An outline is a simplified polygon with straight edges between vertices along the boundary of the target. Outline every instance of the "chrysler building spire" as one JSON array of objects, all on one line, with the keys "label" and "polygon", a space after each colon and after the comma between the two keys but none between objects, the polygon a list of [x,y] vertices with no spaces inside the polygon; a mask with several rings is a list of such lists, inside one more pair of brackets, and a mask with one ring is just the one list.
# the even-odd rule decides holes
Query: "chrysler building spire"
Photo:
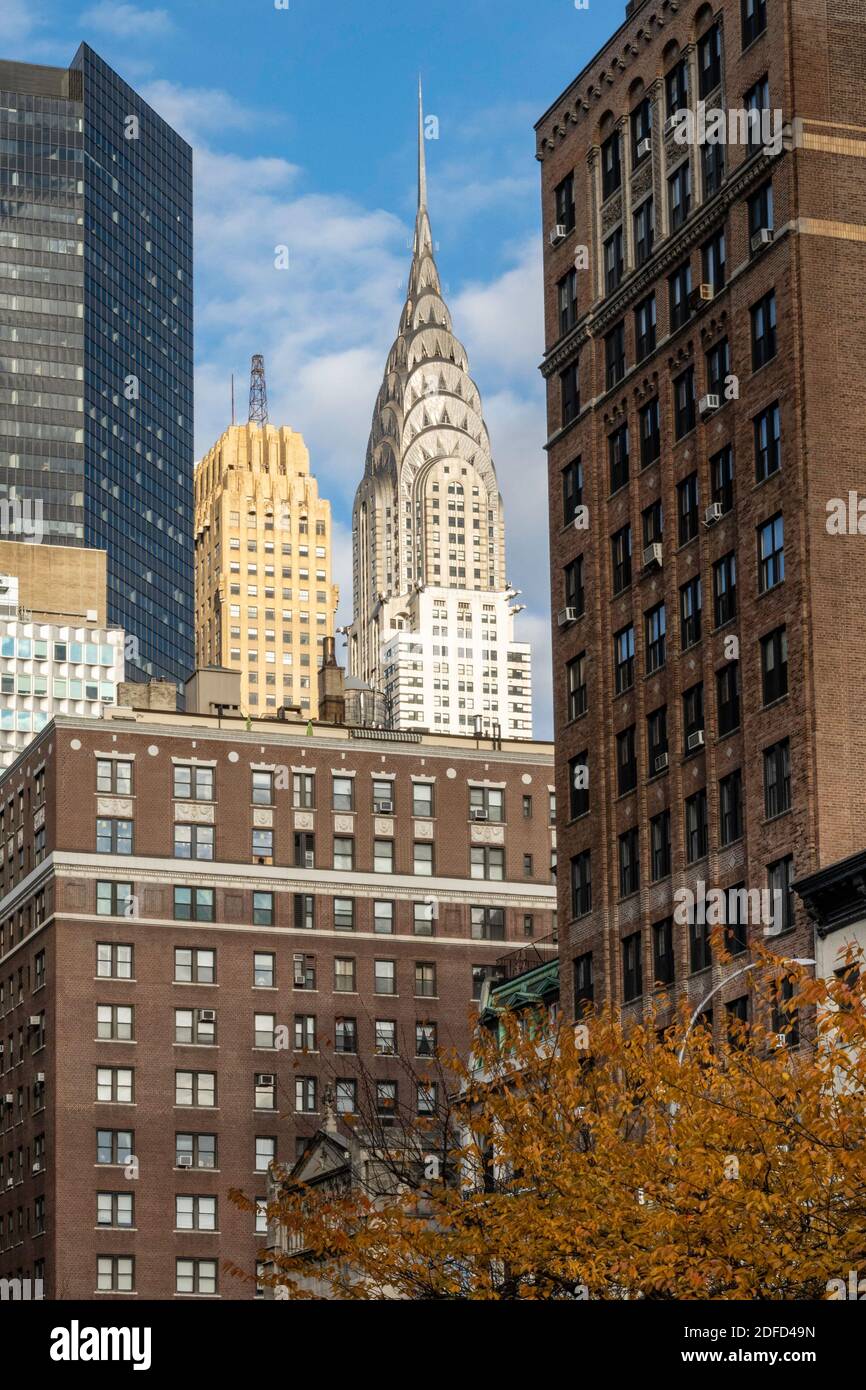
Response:
[{"label": "chrysler building spire", "polygon": [[423,101],[421,78],[419,73],[418,94],[418,209],[426,208],[427,198],[426,175],[426,166],[424,134]]}]

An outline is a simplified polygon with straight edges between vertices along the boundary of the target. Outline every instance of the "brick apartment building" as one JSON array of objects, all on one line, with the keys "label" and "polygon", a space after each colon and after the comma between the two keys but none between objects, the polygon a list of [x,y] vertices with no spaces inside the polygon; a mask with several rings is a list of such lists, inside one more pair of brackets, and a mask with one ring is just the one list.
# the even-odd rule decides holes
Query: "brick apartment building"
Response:
[{"label": "brick apartment building", "polygon": [[[637,1016],[659,982],[688,993],[695,1006],[717,986],[714,1026],[753,1007],[740,972],[762,924],[729,918],[730,965],[713,958],[706,924],[674,919],[674,892],[685,887],[771,889],[781,896],[771,932],[780,957],[813,956],[812,931],[790,883],[862,848],[866,734],[862,676],[866,660],[866,542],[854,523],[844,535],[828,531],[828,503],[865,488],[866,313],[855,287],[864,284],[866,253],[866,9],[851,0],[719,0],[646,0],[628,5],[624,23],[536,125],[543,200],[550,527],[552,568],[562,984],[566,1012],[588,999],[612,999]],[[684,109],[697,116],[703,111],[739,112],[723,143],[689,141]]]},{"label": "brick apartment building", "polygon": [[[54,719],[0,779],[0,1038],[0,1277],[42,1277],[46,1298],[254,1298],[257,1289],[222,1270],[225,1258],[254,1275],[265,1226],[230,1203],[230,1188],[265,1198],[268,1161],[292,1162],[321,1122],[326,1085],[344,1116],[359,1104],[355,1086],[373,1078],[376,1105],[415,1113],[427,1103],[417,1084],[436,1046],[468,1049],[469,1021],[485,978],[502,973],[501,956],[533,946],[538,960],[555,956],[551,746],[234,717],[199,675],[187,688],[187,713],[159,707],[160,686],[130,687],[149,708],[118,706],[99,721],[69,716]],[[340,704],[331,671],[326,682],[331,715]]]}]

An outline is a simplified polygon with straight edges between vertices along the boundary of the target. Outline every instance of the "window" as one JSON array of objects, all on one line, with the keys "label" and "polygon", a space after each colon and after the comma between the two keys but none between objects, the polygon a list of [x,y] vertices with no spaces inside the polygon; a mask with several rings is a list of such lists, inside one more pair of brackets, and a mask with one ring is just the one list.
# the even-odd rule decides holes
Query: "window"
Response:
[{"label": "window", "polygon": [[[392,960],[381,960],[374,960],[374,992],[377,994],[392,995],[396,994],[396,963]],[[352,964],[354,973],[354,961]]]},{"label": "window", "polygon": [[109,1068],[97,1068],[96,1077],[96,1097],[97,1101],[128,1104],[133,1102],[134,1094],[134,1071],[130,1068],[107,1067]]},{"label": "window", "polygon": [[379,813],[384,805],[386,807],[389,814],[393,811],[394,803],[394,790],[393,783],[389,780],[383,780],[373,779],[373,806],[374,812]]},{"label": "window", "polygon": [[784,739],[764,750],[763,759],[764,768],[765,816],[769,820],[791,809],[790,755],[789,740]]},{"label": "window", "polygon": [[189,766],[175,765],[173,772],[173,795],[176,800],[214,801],[214,768],[195,765]]},{"label": "window", "polygon": [[707,855],[708,847],[707,799],[706,789],[701,789],[686,800],[686,840],[687,862],[693,863]]},{"label": "window", "polygon": [[96,910],[98,915],[131,916],[134,902],[132,884],[126,883],[103,881],[98,881],[96,887]]},{"label": "window", "polygon": [[601,147],[602,189],[602,197],[604,201],[620,188],[622,180],[621,159],[621,137],[619,131],[615,131],[603,143]]},{"label": "window", "polygon": [[656,349],[656,332],[657,322],[655,293],[642,300],[635,310],[635,332],[636,360],[640,362]]},{"label": "window", "polygon": [[604,242],[604,264],[606,293],[610,294],[617,289],[622,280],[624,271],[623,234],[622,227],[618,227],[610,237]]},{"label": "window", "polygon": [[98,853],[125,855],[131,855],[133,851],[133,821],[110,818],[98,818],[96,824],[96,849]]},{"label": "window", "polygon": [[671,230],[675,232],[687,219],[691,209],[691,172],[689,160],[687,158],[668,179],[668,198]]},{"label": "window", "polygon": [[586,915],[591,911],[592,905],[591,878],[591,852],[586,850],[571,859],[571,876],[572,914],[575,919]]},{"label": "window", "polygon": [[668,742],[667,723],[667,706],[661,706],[647,716],[647,744],[649,773],[651,777],[664,770],[667,765]]},{"label": "window", "polygon": [[[748,212],[750,243],[763,230],[774,231],[774,206],[772,181],[768,181],[751,196],[748,201]],[[752,255],[756,254],[762,248],[756,244],[752,249]]]},{"label": "window", "polygon": [[733,843],[740,839],[743,833],[742,812],[742,776],[740,768],[719,781],[720,843],[723,847]]},{"label": "window", "polygon": [[135,1287],[134,1276],[134,1258],[130,1256],[114,1255],[107,1256],[99,1255],[97,1259],[96,1289],[100,1292],[134,1292]]},{"label": "window", "polygon": [[253,910],[252,915],[253,925],[266,926],[274,924],[274,896],[272,892],[265,892],[255,891],[253,895]]},{"label": "window", "polygon": [[481,812],[484,818],[490,821],[499,822],[504,821],[504,791],[498,788],[470,786],[470,817],[475,819],[475,813]]},{"label": "window", "polygon": [[335,837],[333,845],[333,866],[336,871],[351,872],[354,868],[354,839],[350,837]]},{"label": "window", "polygon": [[377,1081],[376,1086],[376,1114],[383,1119],[388,1119],[396,1113],[397,1105],[397,1083],[392,1081]]},{"label": "window", "polygon": [[560,335],[564,335],[575,325],[577,318],[577,274],[576,269],[572,269],[563,277],[559,280],[557,288],[558,298]]},{"label": "window", "polygon": [[194,1230],[215,1231],[217,1227],[217,1198],[213,1196],[201,1196],[177,1194],[175,1198],[176,1210],[175,1226],[177,1230]]},{"label": "window", "polygon": [[721,35],[719,23],[711,27],[698,43],[698,60],[699,98],[705,98],[721,83]]},{"label": "window", "polygon": [[758,527],[759,591],[763,593],[783,582],[785,576],[784,559],[784,532],[783,517],[780,513]]},{"label": "window", "polygon": [[678,533],[679,545],[686,544],[698,535],[698,472],[694,472],[677,485]]},{"label": "window", "polygon": [[355,1019],[347,1018],[337,1018],[335,1022],[335,1051],[342,1053],[355,1054],[357,1050],[357,1024]]},{"label": "window", "polygon": [[276,1160],[276,1138],[269,1136],[255,1136],[255,1170],[259,1172],[266,1172],[270,1164]]},{"label": "window", "polygon": [[99,759],[97,763],[97,791],[104,794],[110,794],[127,797],[132,795],[132,786],[133,766],[132,762],[123,761],[112,759]]},{"label": "window", "polygon": [[664,666],[666,658],[666,623],[665,606],[662,602],[645,613],[645,649],[646,673],[650,674]]},{"label": "window", "polygon": [[795,924],[794,895],[793,889],[794,873],[793,856],[787,856],[768,865],[768,888],[772,894],[773,910],[773,935],[779,934],[792,929]]},{"label": "window", "polygon": [[625,324],[621,321],[605,337],[606,389],[610,389],[620,382],[625,375],[626,367],[625,344]]},{"label": "window", "polygon": [[415,1028],[415,1055],[419,1057],[432,1057],[435,1053],[437,1045],[437,1027],[435,1023],[429,1022],[417,1022]]},{"label": "window", "polygon": [[178,1071],[175,1074],[175,1102],[176,1106],[210,1108],[216,1106],[216,1074],[212,1072]]},{"label": "window", "polygon": [[641,932],[635,932],[622,940],[623,982],[623,994],[624,1002],[628,1002],[640,996],[643,992],[641,948]]},{"label": "window", "polygon": [[396,1022],[392,1020],[378,1020],[374,1021],[374,1050],[377,1055],[396,1055],[397,1049]]},{"label": "window", "polygon": [[555,223],[563,227],[567,233],[573,230],[575,225],[574,178],[573,173],[569,173],[557,186],[554,190]]},{"label": "window", "polygon": [[653,967],[654,985],[665,985],[675,982],[675,963],[673,943],[673,925],[672,918],[667,918],[652,925],[653,953]]},{"label": "window", "polygon": [[732,551],[721,558],[713,567],[714,614],[715,624],[719,627],[732,620],[736,615],[737,610],[736,597],[736,553]]},{"label": "window", "polygon": [[670,331],[674,332],[687,323],[691,315],[690,297],[692,291],[691,266],[688,262],[681,266],[668,278]]},{"label": "window", "polygon": [[618,594],[631,583],[632,575],[632,554],[631,527],[627,525],[616,532],[611,538],[612,565],[613,575],[613,594]]},{"label": "window", "polygon": [[639,842],[639,832],[637,827],[632,827],[618,836],[619,866],[619,892],[621,899],[639,891],[640,885]]},{"label": "window", "polygon": [[740,883],[726,889],[725,920],[725,947],[732,956],[740,955],[748,949],[748,932],[749,902],[748,895],[745,891],[745,883]]},{"label": "window", "polygon": [[569,662],[566,669],[567,689],[567,708],[569,722],[586,713],[588,706],[586,676],[586,653],[582,652],[576,658]]},{"label": "window", "polygon": [[724,513],[732,511],[734,500],[734,475],[733,452],[730,446],[727,446],[710,458],[711,491],[712,501],[720,504]]},{"label": "window", "polygon": [[689,748],[689,739],[704,728],[704,717],[703,684],[699,682],[684,692],[682,696],[684,733],[686,744],[686,757],[697,748]]},{"label": "window", "polygon": [[621,694],[632,687],[634,679],[634,627],[630,625],[615,634],[614,639],[615,685],[616,694]]},{"label": "window", "polygon": [[334,992],[356,992],[356,963],[355,958],[346,958],[334,957]]},{"label": "window", "polygon": [[725,169],[725,145],[721,143],[710,143],[706,142],[700,148],[704,196],[708,201],[721,187],[724,179]]},{"label": "window", "polygon": [[610,482],[610,490],[613,494],[629,482],[629,434],[627,425],[622,425],[608,437],[608,447]]},{"label": "window", "polygon": [[588,750],[585,750],[568,761],[569,797],[569,813],[572,820],[584,815],[589,811],[590,805],[588,778]]},{"label": "window", "polygon": [[473,940],[505,940],[505,916],[504,909],[500,908],[473,906],[471,910],[471,935]]},{"label": "window", "polygon": [[417,1084],[416,1094],[417,1115],[422,1116],[435,1114],[438,1101],[438,1082],[425,1082]]},{"label": "window", "polygon": [[173,892],[174,898],[174,916],[176,920],[191,920],[209,922],[214,921],[214,890],[209,888],[195,888],[175,885]]},{"label": "window", "polygon": [[733,661],[716,673],[717,688],[718,734],[722,738],[740,726],[739,675],[739,661]]},{"label": "window", "polygon": [[254,1047],[272,1050],[276,1045],[276,1015],[268,1013],[254,1013]]},{"label": "window", "polygon": [[470,863],[471,877],[475,879],[484,879],[502,881],[504,877],[505,862],[504,857],[504,849],[500,847],[472,846],[470,852]]},{"label": "window", "polygon": [[716,294],[724,287],[726,280],[726,244],[724,228],[720,228],[702,247],[703,282],[711,284]]},{"label": "window", "polygon": [[744,48],[748,47],[754,40],[766,30],[767,22],[767,0],[741,0],[742,43]]},{"label": "window", "polygon": [[690,367],[673,381],[675,436],[677,440],[681,439],[695,427],[696,420],[695,407],[695,391],[694,368]]},{"label": "window", "polygon": [[650,257],[653,251],[655,230],[654,209],[654,201],[651,196],[643,202],[636,210],[633,216],[635,257],[636,268],[642,266]]},{"label": "window", "polygon": [[767,363],[776,355],[777,343],[776,300],[774,291],[770,291],[751,308],[752,371],[757,371]]},{"label": "window", "polygon": [[380,934],[392,934],[394,930],[394,903],[389,901],[375,900],[373,906],[373,931]]},{"label": "window", "polygon": [[274,804],[274,773],[264,770],[253,770],[252,775],[252,804],[260,806],[269,806]]},{"label": "window", "polygon": [[651,856],[651,863],[652,881],[656,882],[668,876],[671,871],[671,852],[670,811],[666,809],[651,819],[650,824]]},{"label": "window", "polygon": [[775,402],[758,414],[753,421],[754,431],[755,469],[756,482],[761,483],[781,469],[781,415],[779,403]]},{"label": "window", "polygon": [[254,986],[258,988],[275,988],[275,954],[270,952],[254,952]]},{"label": "window", "polygon": [[133,979],[133,946],[128,944],[108,943],[97,943],[97,956],[96,973],[99,978],[128,979]]},{"label": "window", "polygon": [[341,1079],[336,1082],[336,1109],[338,1114],[354,1114],[357,1110],[357,1082],[353,1079]]},{"label": "window", "polygon": [[392,874],[393,870],[393,860],[394,844],[392,840],[374,839],[374,872]]},{"label": "window", "polygon": [[645,468],[660,458],[660,414],[659,399],[655,397],[639,410],[640,457],[641,469]]},{"label": "window", "polygon": [[666,76],[665,80],[666,102],[666,113],[669,117],[688,107],[689,78],[688,59],[684,57],[676,65]]},{"label": "window", "polygon": [[578,362],[573,362],[560,374],[561,396],[561,410],[563,427],[575,420],[580,412],[580,391]]},{"label": "window", "polygon": [[562,472],[563,525],[569,525],[574,521],[577,509],[582,504],[583,488],[583,470],[582,463],[580,458],[567,465]]},{"label": "window", "polygon": [[354,808],[354,778],[334,775],[332,779],[332,804],[334,812],[352,812]]},{"label": "window", "polygon": [[573,965],[575,1013],[579,1018],[584,1011],[581,1006],[586,1003],[592,1003],[594,998],[593,958],[591,951],[575,958]]},{"label": "window", "polygon": [[112,1165],[124,1166],[129,1162],[134,1152],[134,1132],[127,1130],[96,1129],[96,1164],[105,1166]]},{"label": "window", "polygon": [[[252,835],[251,853],[254,861],[261,864],[268,864],[273,862],[273,851],[274,835],[272,829],[253,828]],[[298,837],[294,836],[297,845]]]},{"label": "window", "polygon": [[301,773],[293,773],[293,808],[298,809],[312,809],[315,805],[315,774]]},{"label": "window", "polygon": [[317,1085],[315,1077],[295,1077],[295,1113],[311,1113],[317,1111]]},{"label": "window", "polygon": [[134,1226],[134,1196],[130,1193],[106,1192],[97,1192],[97,1208],[96,1225],[106,1227],[121,1227],[130,1228]]},{"label": "window", "polygon": [[647,95],[639,104],[631,114],[632,158],[632,165],[635,166],[649,155],[649,150],[641,150],[642,141],[651,138],[652,129],[653,107],[651,98]]},{"label": "window", "polygon": [[127,1006],[108,1004],[97,1004],[97,1025],[96,1038],[102,1040],[131,1041],[134,1037],[133,1010],[132,1006]]},{"label": "window", "polygon": [[684,651],[696,644],[701,639],[701,578],[695,577],[680,588],[680,608],[681,646]]},{"label": "window", "polygon": [[178,983],[188,983],[211,984],[215,982],[216,953],[213,949],[197,948],[174,948],[174,981]]},{"label": "window", "polygon": [[180,1294],[215,1295],[217,1291],[217,1261],[213,1259],[198,1259],[176,1258],[176,1292]]},{"label": "window", "polygon": [[174,854],[175,858],[209,860],[214,859],[214,827],[196,824],[188,825],[174,824]]},{"label": "window", "polygon": [[786,976],[775,983],[775,988],[772,1015],[772,1030],[784,1039],[784,1045],[790,1048],[797,1047],[800,1041],[799,1018],[798,1010],[793,1002],[795,989],[794,982],[790,976]]},{"label": "window", "polygon": [[769,82],[766,73],[745,93],[744,104],[748,122],[748,151],[751,156],[763,146],[763,130],[771,112]]},{"label": "window", "polygon": [[420,782],[412,782],[412,813],[414,817],[431,818],[434,813],[433,793],[434,788],[432,783]]},{"label": "window", "polygon": [[315,925],[315,896],[310,894],[294,894],[294,910],[293,915],[295,929],[313,929]]},{"label": "window", "polygon": [[787,630],[785,626],[781,626],[762,638],[760,642],[763,704],[768,705],[788,694]]}]

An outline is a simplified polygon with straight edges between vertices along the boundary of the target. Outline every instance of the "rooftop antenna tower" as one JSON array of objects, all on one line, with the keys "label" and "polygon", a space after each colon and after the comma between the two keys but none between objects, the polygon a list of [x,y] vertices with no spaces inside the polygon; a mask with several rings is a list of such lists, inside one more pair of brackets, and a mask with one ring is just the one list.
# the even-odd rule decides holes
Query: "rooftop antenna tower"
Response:
[{"label": "rooftop antenna tower", "polygon": [[264,425],[268,423],[268,414],[267,393],[263,355],[257,354],[252,356],[250,382],[249,407],[249,422]]}]

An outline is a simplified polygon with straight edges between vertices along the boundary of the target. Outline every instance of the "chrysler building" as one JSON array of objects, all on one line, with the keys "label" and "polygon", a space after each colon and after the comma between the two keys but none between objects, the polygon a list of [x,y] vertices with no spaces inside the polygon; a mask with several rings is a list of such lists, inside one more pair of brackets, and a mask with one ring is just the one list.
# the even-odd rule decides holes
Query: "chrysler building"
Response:
[{"label": "chrysler building", "polygon": [[450,314],[442,296],[427,207],[423,111],[419,86],[418,202],[407,296],[374,409],[364,471],[353,509],[353,622],[348,634],[351,674],[382,692],[394,728],[464,734],[480,732],[527,738],[532,736],[530,647],[513,640],[518,591],[506,581],[503,509],[478,390],[470,375],[466,351],[453,332]]}]

